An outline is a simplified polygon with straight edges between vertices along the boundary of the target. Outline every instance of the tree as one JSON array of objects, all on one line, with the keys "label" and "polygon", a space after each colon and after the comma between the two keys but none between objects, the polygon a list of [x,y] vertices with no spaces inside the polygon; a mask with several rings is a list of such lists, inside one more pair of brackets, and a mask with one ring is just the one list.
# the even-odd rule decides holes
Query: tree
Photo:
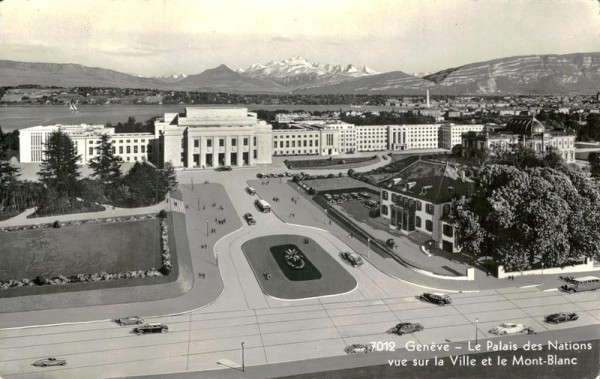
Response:
[{"label": "tree", "polygon": [[76,194],[76,189],[77,181],[80,175],[79,170],[78,163],[80,156],[76,154],[76,149],[68,135],[58,130],[57,132],[51,133],[45,146],[44,154],[44,158],[40,166],[40,170],[38,173],[41,182],[49,188],[55,189],[58,196],[64,196],[71,197]]},{"label": "tree", "polygon": [[158,170],[158,200],[163,200],[167,193],[177,188],[178,184],[176,174],[173,166],[170,162],[164,163],[163,169]]},{"label": "tree", "polygon": [[122,162],[121,157],[114,155],[112,143],[110,142],[110,138],[107,134],[103,134],[100,139],[100,143],[96,148],[97,154],[99,154],[90,161],[89,166],[93,171],[95,176],[104,184],[109,184],[114,182],[122,176],[120,167]]},{"label": "tree", "polygon": [[463,145],[461,144],[456,144],[458,145],[454,145],[451,150],[451,154],[455,157],[462,157],[463,153]]},{"label": "tree", "polygon": [[600,175],[600,154],[596,152],[590,152],[588,156],[588,162],[590,163],[591,171],[591,175],[594,177],[599,177]]},{"label": "tree", "polygon": [[475,256],[491,255],[508,270],[522,270],[537,266],[542,262],[548,267],[565,265],[571,260],[584,256],[596,259],[600,256],[600,192],[580,173],[565,167],[554,169],[542,167],[519,168],[505,165],[488,165],[478,169],[475,176],[474,194],[470,199],[463,198],[453,202],[451,216],[455,226],[457,243],[466,252]]}]

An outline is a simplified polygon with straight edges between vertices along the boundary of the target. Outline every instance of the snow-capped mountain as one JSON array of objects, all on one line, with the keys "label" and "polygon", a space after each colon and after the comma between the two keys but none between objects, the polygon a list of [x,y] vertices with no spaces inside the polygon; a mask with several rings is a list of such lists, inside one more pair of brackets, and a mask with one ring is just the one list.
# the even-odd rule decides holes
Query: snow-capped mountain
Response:
[{"label": "snow-capped mountain", "polygon": [[345,66],[310,62],[306,59],[299,56],[289,58],[279,61],[272,61],[266,64],[255,63],[246,69],[240,69],[236,71],[240,74],[249,77],[271,80],[275,82],[289,87],[298,88],[311,84],[320,83],[336,83],[350,79],[379,74],[376,71],[366,66],[357,67],[350,64]]},{"label": "snow-capped mountain", "polygon": [[152,78],[160,80],[166,83],[173,83],[178,82],[188,77],[188,75],[184,73],[178,73],[174,74],[170,74],[161,76],[156,76]]}]

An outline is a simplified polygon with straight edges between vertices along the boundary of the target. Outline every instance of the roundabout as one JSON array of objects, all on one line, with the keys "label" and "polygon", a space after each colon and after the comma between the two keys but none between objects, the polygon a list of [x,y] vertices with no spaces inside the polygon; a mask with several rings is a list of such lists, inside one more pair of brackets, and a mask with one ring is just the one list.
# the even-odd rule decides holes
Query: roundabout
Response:
[{"label": "roundabout", "polygon": [[285,234],[258,237],[245,242],[242,246],[242,250],[263,292],[267,295],[275,298],[287,300],[295,300],[348,293],[357,287],[357,282],[338,262],[314,240],[305,236]]}]

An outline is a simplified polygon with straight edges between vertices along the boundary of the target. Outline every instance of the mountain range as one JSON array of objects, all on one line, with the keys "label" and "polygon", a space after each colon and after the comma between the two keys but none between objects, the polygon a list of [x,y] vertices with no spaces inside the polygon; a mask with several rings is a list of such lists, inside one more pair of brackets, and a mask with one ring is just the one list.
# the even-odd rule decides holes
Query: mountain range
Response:
[{"label": "mountain range", "polygon": [[246,69],[234,71],[224,65],[193,75],[180,74],[148,78],[121,73],[116,71],[73,64],[34,63],[0,60],[0,86],[13,86],[30,84],[66,87],[86,86],[95,87],[144,88],[172,90],[243,93],[348,94],[365,94],[398,95],[423,94],[427,88],[434,94],[462,95],[569,94],[591,94],[600,90],[600,52],[558,55],[533,55],[502,58],[450,68],[420,78],[401,71],[379,73],[365,66],[323,64],[310,62],[301,56],[262,64],[254,64]]}]

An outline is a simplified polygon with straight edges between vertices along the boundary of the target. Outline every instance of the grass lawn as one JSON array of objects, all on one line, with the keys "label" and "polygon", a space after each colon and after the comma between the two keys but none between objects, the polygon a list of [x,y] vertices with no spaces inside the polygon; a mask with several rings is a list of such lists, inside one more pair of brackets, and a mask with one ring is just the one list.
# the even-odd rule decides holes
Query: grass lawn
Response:
[{"label": "grass lawn", "polygon": [[66,226],[56,229],[52,228],[4,233],[0,233],[0,280],[21,279],[33,279],[39,275],[47,277],[75,275],[81,273],[115,272],[133,270],[146,270],[153,267],[158,268],[162,265],[159,237],[159,221],[155,219],[130,222],[98,224],[87,224],[75,226]]},{"label": "grass lawn", "polygon": [[[317,243],[312,239],[299,235],[273,235],[253,239],[243,244],[242,249],[263,291],[268,295],[282,299],[299,299],[345,293],[355,289],[358,283],[338,262]],[[292,245],[300,249],[302,254],[307,258],[308,263],[304,269],[298,270],[294,273],[286,272],[286,263],[281,264],[275,257],[283,253]],[[267,280],[263,273],[270,273],[271,277]],[[300,272],[305,269],[309,269],[305,274]]]}]

